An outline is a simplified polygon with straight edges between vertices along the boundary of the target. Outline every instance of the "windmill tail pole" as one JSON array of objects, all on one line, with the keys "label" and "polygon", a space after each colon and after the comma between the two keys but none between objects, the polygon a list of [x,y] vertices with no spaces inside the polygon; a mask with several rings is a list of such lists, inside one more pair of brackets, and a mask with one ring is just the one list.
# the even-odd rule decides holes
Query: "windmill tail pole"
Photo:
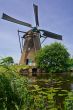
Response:
[{"label": "windmill tail pole", "polygon": [[21,41],[20,38],[19,31],[18,29],[18,34],[19,42],[21,53],[22,53]]}]

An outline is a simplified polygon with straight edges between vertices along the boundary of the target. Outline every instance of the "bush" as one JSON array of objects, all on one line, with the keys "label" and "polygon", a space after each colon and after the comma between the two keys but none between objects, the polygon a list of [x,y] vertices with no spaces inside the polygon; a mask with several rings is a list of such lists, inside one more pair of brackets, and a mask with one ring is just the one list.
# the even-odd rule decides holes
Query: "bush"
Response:
[{"label": "bush", "polygon": [[64,46],[65,45],[63,45],[60,43],[54,42],[56,43],[54,43],[50,45],[46,46],[38,51],[36,55],[36,62],[38,67],[46,71],[47,72],[54,72],[52,73],[60,72],[64,72],[68,70],[68,64],[69,54],[67,50]]},{"label": "bush", "polygon": [[14,63],[14,61],[12,57],[7,57],[0,59],[0,64],[3,65],[10,65]]},{"label": "bush", "polygon": [[18,76],[15,72],[16,71],[9,69],[11,68],[7,68],[7,66],[4,66],[5,69],[4,72],[0,73],[0,110],[25,110],[22,108],[26,107],[25,103],[27,99],[27,97],[26,97],[28,92],[27,91],[28,80],[26,78]]}]

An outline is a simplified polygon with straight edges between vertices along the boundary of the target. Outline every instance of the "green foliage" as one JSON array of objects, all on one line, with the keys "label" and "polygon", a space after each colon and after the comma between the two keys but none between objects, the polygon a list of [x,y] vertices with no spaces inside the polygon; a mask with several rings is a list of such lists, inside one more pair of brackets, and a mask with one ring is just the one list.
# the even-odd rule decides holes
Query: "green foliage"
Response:
[{"label": "green foliage", "polygon": [[28,80],[25,78],[18,76],[15,72],[15,71],[4,65],[4,67],[3,65],[4,71],[1,73],[0,71],[0,110],[25,110],[23,108],[25,104],[26,100],[27,90]]},{"label": "green foliage", "polygon": [[67,97],[65,99],[64,104],[65,110],[73,110],[73,91],[69,92]]},{"label": "green foliage", "polygon": [[29,110],[58,110],[55,103],[54,96],[55,95],[54,90],[53,88],[46,89],[46,91],[42,90],[42,88],[41,88],[37,85],[33,85],[30,87],[34,89],[31,89],[31,92],[29,92],[28,102],[27,107],[31,109]]},{"label": "green foliage", "polygon": [[67,71],[68,67],[68,64],[69,54],[66,48],[60,43],[55,42],[55,43],[52,44],[48,46],[46,46],[41,49],[40,48],[40,52],[39,50],[36,56],[36,62],[38,67],[46,71],[47,72],[53,72],[51,73],[62,72]]},{"label": "green foliage", "polygon": [[0,61],[0,64],[3,65],[10,65],[14,63],[13,58],[11,57],[4,57],[6,58],[2,58]]},{"label": "green foliage", "polygon": [[[15,71],[16,71],[17,74],[20,74],[20,70],[23,69],[27,69],[31,68],[27,65],[17,65],[13,64],[15,65],[10,65],[9,68]],[[3,68],[3,70],[4,70],[4,69]]]},{"label": "green foliage", "polygon": [[68,62],[70,63],[68,64],[73,66],[73,58],[69,58]]},{"label": "green foliage", "polygon": [[[25,66],[21,65],[14,66],[14,65],[9,66],[4,64],[0,66],[0,110],[72,110],[73,108],[73,92],[70,92],[65,89],[62,89],[63,85],[65,84],[65,80],[64,78],[60,76],[61,77],[54,77],[56,76],[55,74],[49,75],[49,76],[46,80],[41,78],[42,79],[36,79],[36,80],[33,84],[33,78],[22,77],[18,75],[17,69],[22,67],[25,68]],[[66,79],[66,86],[69,81],[70,80]],[[39,82],[39,83],[36,82],[40,81]],[[70,83],[69,86],[70,88]],[[68,93],[68,97],[67,95]],[[64,100],[65,98],[65,102]],[[64,109],[63,107],[64,105]],[[68,89],[68,86],[67,87]]]},{"label": "green foliage", "polygon": [[69,60],[69,64],[73,66],[73,58],[70,58]]}]

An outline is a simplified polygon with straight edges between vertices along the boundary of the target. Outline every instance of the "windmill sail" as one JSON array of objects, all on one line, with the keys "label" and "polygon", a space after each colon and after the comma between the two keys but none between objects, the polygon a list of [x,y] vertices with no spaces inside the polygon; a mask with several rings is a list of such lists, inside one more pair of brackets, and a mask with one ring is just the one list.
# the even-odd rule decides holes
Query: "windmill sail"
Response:
[{"label": "windmill sail", "polygon": [[36,26],[39,26],[38,14],[38,6],[34,4],[33,4],[35,17]]},{"label": "windmill sail", "polygon": [[3,12],[2,19],[15,23],[25,26],[30,27],[32,27],[32,25],[28,23],[21,21],[11,17],[4,13]]},{"label": "windmill sail", "polygon": [[44,30],[39,30],[42,31],[44,36],[47,37],[49,37],[55,39],[62,40],[62,36],[48,31]]}]

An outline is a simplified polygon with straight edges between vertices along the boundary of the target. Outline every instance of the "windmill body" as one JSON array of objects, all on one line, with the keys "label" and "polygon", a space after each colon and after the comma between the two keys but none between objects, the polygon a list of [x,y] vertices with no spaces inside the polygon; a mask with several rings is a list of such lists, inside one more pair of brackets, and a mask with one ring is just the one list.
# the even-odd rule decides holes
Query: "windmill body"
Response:
[{"label": "windmill body", "polygon": [[[37,51],[41,48],[41,44],[40,39],[42,36],[44,38],[43,43],[45,39],[49,37],[55,39],[62,40],[62,36],[48,31],[40,29],[38,29],[39,25],[38,14],[38,6],[34,4],[33,4],[35,19],[36,27],[32,27],[32,25],[26,22],[21,21],[7,15],[8,14],[3,13],[2,19],[12,22],[18,24],[29,27],[30,28],[32,29],[27,32],[23,32],[24,33],[26,33],[22,36],[24,37],[20,37],[19,34],[19,32],[21,32],[23,31],[18,31],[19,40],[20,47],[21,51],[21,56],[19,64],[27,64],[28,66],[29,63],[33,63],[31,64],[35,63],[35,55]],[[22,46],[21,40],[22,38],[23,43],[23,44]]]},{"label": "windmill body", "polygon": [[33,64],[31,65],[35,64],[35,55],[37,51],[41,48],[40,38],[39,33],[35,32],[34,32],[31,30],[29,31],[23,36],[24,40],[24,43],[22,52],[19,64],[25,64],[27,65],[31,63]]}]

